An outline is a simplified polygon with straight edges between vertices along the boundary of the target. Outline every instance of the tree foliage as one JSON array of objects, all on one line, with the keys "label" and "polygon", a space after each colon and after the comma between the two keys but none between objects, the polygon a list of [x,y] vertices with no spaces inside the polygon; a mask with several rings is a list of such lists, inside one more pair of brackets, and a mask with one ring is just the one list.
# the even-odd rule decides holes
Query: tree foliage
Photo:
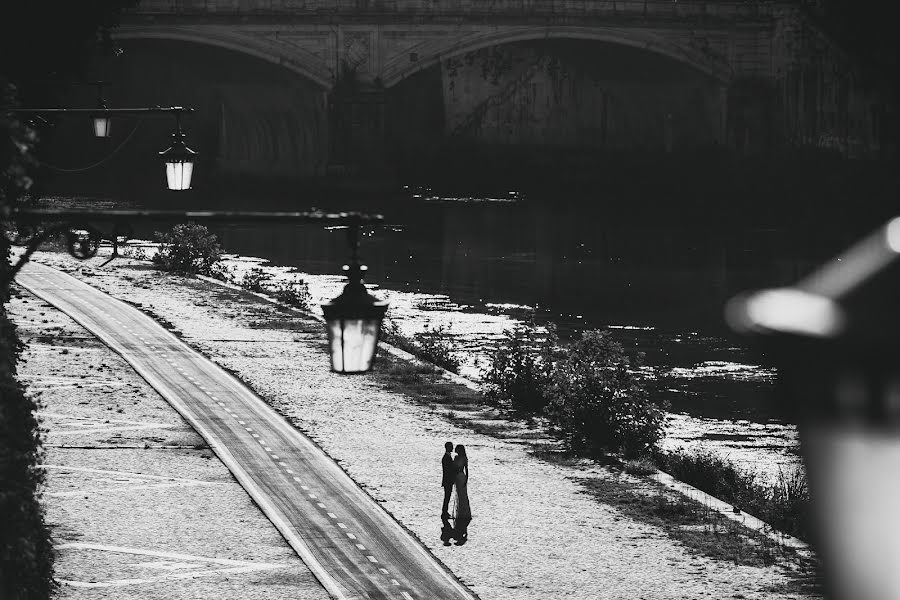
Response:
[{"label": "tree foliage", "polygon": [[157,254],[152,257],[152,261],[163,270],[183,274],[195,274],[210,275],[214,264],[221,259],[221,248],[215,235],[204,226],[192,223],[175,225],[170,232],[155,232],[155,238],[160,243]]},{"label": "tree foliage", "polygon": [[506,331],[491,357],[490,365],[483,377],[486,388],[485,394],[488,399],[502,406],[507,406],[522,414],[538,413],[545,408],[549,400],[547,393],[552,379],[554,364],[557,354],[558,339],[555,331],[551,326],[542,337],[534,326],[519,326]]},{"label": "tree foliage", "polygon": [[630,457],[646,453],[653,449],[662,436],[666,417],[664,407],[652,401],[635,371],[640,366],[642,357],[630,358],[620,344],[612,340],[608,331],[584,331],[582,338],[569,347],[564,359],[556,362],[549,391],[550,400],[546,412],[552,423],[557,426],[568,446],[574,450],[591,454],[613,452],[621,452]]}]

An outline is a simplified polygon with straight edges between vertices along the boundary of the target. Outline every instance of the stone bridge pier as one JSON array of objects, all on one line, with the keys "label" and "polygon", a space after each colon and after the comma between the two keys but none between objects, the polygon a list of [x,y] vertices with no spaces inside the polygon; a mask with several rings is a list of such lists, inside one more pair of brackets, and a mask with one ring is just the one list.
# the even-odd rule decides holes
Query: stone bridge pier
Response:
[{"label": "stone bridge pier", "polygon": [[338,171],[379,170],[432,155],[447,143],[681,152],[709,146],[727,146],[742,152],[761,152],[780,145],[831,148],[853,157],[880,153],[884,109],[876,97],[861,88],[855,64],[815,24],[815,19],[801,3],[673,0],[498,0],[487,2],[465,0],[144,0],[138,9],[127,14],[116,36],[126,48],[126,61],[113,76],[123,100],[130,96],[196,104],[196,127],[217,167],[227,171],[313,176]]}]

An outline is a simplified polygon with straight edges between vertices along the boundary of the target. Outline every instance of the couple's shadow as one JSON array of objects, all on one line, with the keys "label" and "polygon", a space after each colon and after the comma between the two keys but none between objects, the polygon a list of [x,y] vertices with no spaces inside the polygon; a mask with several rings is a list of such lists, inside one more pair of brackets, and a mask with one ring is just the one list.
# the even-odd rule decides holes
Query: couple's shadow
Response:
[{"label": "couple's shadow", "polygon": [[441,539],[445,547],[451,545],[451,540],[456,540],[456,545],[460,546],[466,543],[468,537],[458,537],[455,529],[451,524],[448,516],[442,516],[442,520]]}]

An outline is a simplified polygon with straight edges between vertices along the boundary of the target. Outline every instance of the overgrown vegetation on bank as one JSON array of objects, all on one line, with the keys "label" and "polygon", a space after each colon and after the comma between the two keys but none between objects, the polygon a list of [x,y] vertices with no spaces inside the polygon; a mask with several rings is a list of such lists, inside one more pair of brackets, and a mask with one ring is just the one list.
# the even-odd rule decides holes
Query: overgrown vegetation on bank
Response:
[{"label": "overgrown vegetation on bank", "polygon": [[569,449],[577,453],[592,456],[608,453],[620,453],[629,458],[650,454],[662,438],[667,406],[650,398],[638,371],[642,361],[641,355],[631,356],[604,330],[585,331],[580,339],[565,348],[561,348],[552,327],[542,337],[533,326],[520,326],[508,332],[495,349],[484,379],[487,385],[486,397],[497,405],[509,408],[520,416],[531,417],[544,416]]},{"label": "overgrown vegetation on bank", "polygon": [[382,326],[381,335],[382,340],[413,355],[418,358],[454,373],[458,373],[461,363],[458,357],[453,343],[449,338],[447,328],[442,325],[434,328],[426,326],[423,331],[410,336],[401,332],[396,322],[390,319],[385,319]]},{"label": "overgrown vegetation on bank", "polygon": [[[307,283],[300,279],[273,281],[269,273],[258,267],[253,267],[245,271],[239,277],[231,270],[224,267],[221,262],[222,250],[216,237],[204,226],[191,223],[175,225],[170,232],[156,232],[155,236],[159,244],[157,251],[150,259],[161,270],[188,275],[197,274],[211,276],[254,292],[270,294],[279,301],[290,306],[309,311],[312,307],[312,300]],[[146,254],[135,258],[146,258]]]},{"label": "overgrown vegetation on bank", "polygon": [[779,472],[778,480],[773,483],[761,481],[757,474],[741,469],[728,459],[702,451],[691,452],[657,453],[654,457],[659,467],[676,478],[731,504],[740,509],[759,518],[777,530],[805,541],[810,542],[810,499],[805,472],[800,468],[787,473]]}]

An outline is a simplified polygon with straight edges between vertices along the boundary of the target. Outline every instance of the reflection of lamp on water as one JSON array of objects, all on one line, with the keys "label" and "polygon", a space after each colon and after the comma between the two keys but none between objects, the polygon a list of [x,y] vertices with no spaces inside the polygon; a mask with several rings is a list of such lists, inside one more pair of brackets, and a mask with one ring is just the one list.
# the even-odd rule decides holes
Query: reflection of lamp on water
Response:
[{"label": "reflection of lamp on water", "polygon": [[900,598],[900,469],[900,253],[900,219],[896,219],[797,284],[794,288],[764,291],[733,299],[725,312],[732,329],[749,336],[778,368],[778,399],[787,418],[798,425],[803,457],[808,472],[815,539],[824,564],[828,597],[834,600],[881,600]]},{"label": "reflection of lamp on water", "polygon": [[376,352],[382,322],[389,303],[380,300],[368,293],[362,281],[366,267],[360,264],[358,257],[358,226],[352,224],[347,232],[352,252],[350,265],[343,266],[349,281],[340,295],[322,306],[328,334],[332,371],[345,374],[366,372],[371,368]]},{"label": "reflection of lamp on water", "polygon": [[180,113],[176,111],[176,130],[172,136],[173,141],[170,147],[159,153],[166,166],[166,174],[168,189],[180,191],[190,189],[194,160],[197,153],[187,147],[183,140],[185,136],[181,127],[180,118]]}]

